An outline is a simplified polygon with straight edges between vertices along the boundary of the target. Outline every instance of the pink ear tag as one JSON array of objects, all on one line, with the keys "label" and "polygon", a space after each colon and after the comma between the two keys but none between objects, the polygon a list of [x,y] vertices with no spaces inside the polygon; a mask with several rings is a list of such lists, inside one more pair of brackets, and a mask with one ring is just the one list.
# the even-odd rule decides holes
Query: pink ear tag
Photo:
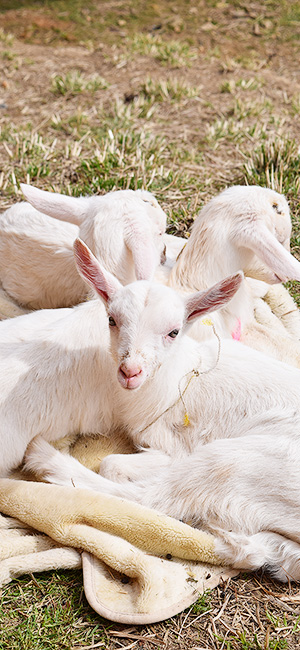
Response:
[{"label": "pink ear tag", "polygon": [[232,332],[231,335],[234,340],[240,341],[241,337],[241,321],[239,318],[237,321],[237,324],[235,328]]}]

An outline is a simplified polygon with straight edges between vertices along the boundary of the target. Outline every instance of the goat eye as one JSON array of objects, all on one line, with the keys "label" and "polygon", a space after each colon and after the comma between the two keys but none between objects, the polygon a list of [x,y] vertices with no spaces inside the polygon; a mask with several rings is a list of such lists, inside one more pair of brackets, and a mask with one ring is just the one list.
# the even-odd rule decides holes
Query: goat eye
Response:
[{"label": "goat eye", "polygon": [[112,327],[116,326],[116,323],[114,319],[110,316],[109,319],[109,326]]},{"label": "goat eye", "polygon": [[177,334],[178,336],[179,331],[180,330],[176,329],[172,331],[168,334],[168,338],[169,337],[173,339],[176,338]]},{"label": "goat eye", "polygon": [[273,204],[272,207],[278,214],[281,214],[282,212],[278,205],[279,204]]}]

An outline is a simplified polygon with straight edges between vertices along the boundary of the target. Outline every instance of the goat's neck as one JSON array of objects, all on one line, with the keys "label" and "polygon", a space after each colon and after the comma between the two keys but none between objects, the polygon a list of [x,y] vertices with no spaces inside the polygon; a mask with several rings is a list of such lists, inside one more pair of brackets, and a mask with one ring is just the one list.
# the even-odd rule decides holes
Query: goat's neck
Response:
[{"label": "goat's neck", "polygon": [[194,231],[181,252],[170,273],[168,284],[173,287],[187,292],[200,290],[208,288],[225,277],[235,273],[241,269],[239,256],[236,249],[231,243],[228,238],[224,236],[217,241],[209,229],[203,227],[202,230]]}]

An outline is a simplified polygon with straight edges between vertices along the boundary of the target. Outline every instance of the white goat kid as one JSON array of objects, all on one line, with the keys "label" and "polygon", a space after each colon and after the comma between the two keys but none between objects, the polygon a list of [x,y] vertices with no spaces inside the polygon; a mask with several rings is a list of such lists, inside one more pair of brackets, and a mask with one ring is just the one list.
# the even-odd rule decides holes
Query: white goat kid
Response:
[{"label": "white goat kid", "polygon": [[[101,300],[92,300],[71,309],[43,310],[0,323],[0,372],[1,390],[0,394],[1,428],[0,439],[3,446],[0,461],[0,475],[4,475],[22,461],[28,443],[38,434],[50,442],[73,433],[110,433],[116,428],[127,428],[127,421],[122,400],[123,393],[115,375],[115,370],[109,349],[109,329],[105,310]],[[143,301],[143,294],[149,283],[139,282],[128,286],[136,288],[136,294],[132,290],[127,293],[127,304],[122,307],[128,328],[128,335],[134,336],[135,325],[131,315]],[[222,282],[219,288],[212,290],[212,296],[221,288],[220,305],[230,299],[241,280],[240,276]],[[92,274],[98,268],[96,260],[82,242],[75,246],[82,258],[81,265],[86,265]],[[107,274],[114,286],[122,286],[113,276]],[[168,297],[170,289],[163,287],[159,289]],[[129,376],[126,381],[133,385],[137,379]],[[208,301],[207,308],[215,307]],[[124,364],[124,376],[127,368]]]},{"label": "white goat kid", "polygon": [[[273,307],[276,314],[276,297],[277,295],[279,319],[275,317],[266,303],[261,300],[270,288],[270,284],[284,282],[289,279],[300,280],[300,263],[289,252],[291,229],[291,222],[288,205],[285,197],[270,189],[254,186],[233,186],[212,199],[201,211],[193,225],[191,234],[170,273],[168,267],[161,267],[159,272],[164,282],[180,291],[188,292],[207,288],[210,284],[242,269],[247,277],[233,300],[212,318],[221,337],[233,337],[289,363],[300,366],[300,349],[298,343],[300,336],[300,315],[298,309],[286,290],[280,285],[274,287]],[[210,329],[199,321],[190,329],[190,335],[201,341],[210,336]]]},{"label": "white goat kid", "polygon": [[[300,538],[298,522],[299,500],[298,481],[300,417],[299,401],[300,371],[232,341],[222,340],[219,360],[215,342],[198,343],[184,334],[197,317],[223,306],[241,284],[241,273],[229,278],[209,290],[184,298],[167,287],[140,281],[124,287],[101,267],[85,246],[77,240],[75,249],[80,272],[102,297],[107,309],[111,335],[112,366],[107,355],[105,371],[96,342],[98,333],[96,305],[88,304],[74,310],[73,328],[78,315],[87,340],[91,336],[93,363],[87,342],[79,357],[78,328],[69,349],[70,366],[60,381],[68,387],[68,395],[61,395],[61,404],[54,405],[51,383],[55,385],[57,401],[61,391],[53,374],[59,374],[57,366],[46,387],[43,369],[44,389],[40,386],[37,400],[34,387],[26,397],[26,406],[19,427],[24,432],[23,419],[30,399],[30,418],[39,417],[43,402],[41,391],[51,397],[52,415],[51,436],[66,433],[66,419],[62,431],[60,414],[70,418],[75,429],[79,424],[107,433],[115,427],[126,431],[137,448],[149,447],[149,451],[130,456],[106,458],[101,469],[106,475],[138,481],[136,485],[126,482],[117,484],[86,469],[74,459],[51,448],[45,441],[50,438],[48,421],[42,424],[46,428],[28,447],[26,465],[50,482],[101,491],[138,501],[197,524],[218,534],[217,551],[221,558],[237,567],[256,568],[265,564],[271,565],[279,578],[284,579],[286,570],[294,579],[300,578]],[[39,431],[35,421],[30,427],[30,438]],[[62,321],[59,326],[61,338],[67,327]],[[104,415],[103,393],[107,402]],[[64,365],[69,357],[66,350]],[[36,357],[31,348],[31,359]]]},{"label": "white goat kid", "polygon": [[271,284],[278,282],[285,281],[295,274],[300,277],[300,264],[289,253],[291,230],[291,223],[288,204],[284,196],[270,189],[257,186],[232,186],[215,197],[203,208],[194,222],[191,234],[171,275],[171,283],[179,284],[187,290],[196,289],[200,280],[203,285],[209,284],[209,279],[228,275],[232,268],[239,270],[241,267],[245,274]]},{"label": "white goat kid", "polygon": [[5,291],[22,305],[35,309],[71,306],[85,300],[88,294],[88,288],[77,272],[73,254],[73,242],[79,234],[87,243],[98,259],[125,284],[137,279],[142,279],[150,277],[159,263],[164,250],[163,236],[166,224],[166,216],[154,197],[147,191],[121,190],[102,196],[76,198],[42,191],[30,186],[22,185],[23,192],[32,205],[25,203],[14,205],[0,216],[0,281]]}]

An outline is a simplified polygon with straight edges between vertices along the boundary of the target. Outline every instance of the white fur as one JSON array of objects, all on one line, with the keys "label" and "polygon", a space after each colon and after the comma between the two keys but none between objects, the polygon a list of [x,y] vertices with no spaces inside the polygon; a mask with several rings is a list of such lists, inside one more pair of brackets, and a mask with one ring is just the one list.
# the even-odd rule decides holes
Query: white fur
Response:
[{"label": "white fur", "polygon": [[34,309],[42,308],[71,306],[85,300],[88,294],[87,286],[78,275],[73,256],[73,242],[78,235],[85,240],[98,259],[125,284],[134,280],[149,277],[159,263],[164,249],[163,235],[165,230],[166,216],[153,195],[145,191],[121,190],[102,196],[76,198],[42,191],[30,186],[22,185],[24,194],[32,204],[22,203],[13,206],[0,215],[0,279],[3,289],[13,298],[21,304]]},{"label": "white fur", "polygon": [[78,275],[74,259],[72,245],[78,233],[78,227],[73,224],[60,222],[39,212],[28,203],[18,203],[10,208],[0,215],[0,279],[2,287],[7,293],[21,304],[30,308],[51,307],[72,305],[86,298],[87,294],[87,286]]},{"label": "white fur", "polygon": [[46,480],[59,484],[92,489],[119,497],[129,499],[179,519],[212,533],[216,536],[216,553],[224,562],[241,569],[254,570],[264,567],[281,581],[300,580],[300,539],[298,517],[300,503],[299,462],[299,442],[281,435],[273,437],[262,435],[261,429],[252,431],[250,426],[248,434],[234,439],[216,440],[205,445],[199,445],[191,455],[181,452],[180,456],[172,457],[162,452],[150,451],[126,457],[126,465],[123,458],[123,473],[130,466],[135,466],[128,483],[124,474],[122,483],[115,483],[103,477],[106,472],[105,466],[110,457],[101,462],[101,476],[91,473],[73,458],[61,455],[40,438],[31,443],[28,455],[30,468],[40,471],[44,469]]},{"label": "white fur", "polygon": [[[211,318],[218,332],[223,338],[238,334],[239,324],[241,331],[240,340],[253,347],[300,368],[300,314],[288,292],[279,284],[273,286],[270,306],[262,299],[267,296],[271,284],[290,279],[300,280],[300,263],[289,253],[291,222],[288,205],[285,197],[270,189],[254,186],[233,186],[212,199],[201,211],[193,225],[191,235],[187,241],[180,240],[180,245],[184,246],[177,260],[175,255],[156,275],[157,279],[180,291],[189,292],[204,288],[241,269],[246,276],[245,281],[232,301]],[[210,338],[213,331],[199,320],[191,327],[190,335],[199,340]],[[280,317],[274,317],[271,307]],[[276,302],[279,308],[276,312]]]},{"label": "white fur", "polygon": [[[281,580],[287,575],[299,580],[299,491],[300,374],[298,370],[232,341],[222,340],[220,358],[216,366],[217,342],[198,343],[186,335],[191,322],[203,313],[224,304],[239,286],[240,276],[232,277],[208,291],[184,298],[169,288],[142,281],[124,287],[102,268],[78,241],[76,253],[81,273],[103,298],[110,320],[111,356],[107,352],[109,332],[103,329],[103,306],[94,301],[69,310],[69,314],[40,331],[36,341],[4,345],[1,355],[1,375],[3,379],[1,414],[2,448],[7,456],[2,472],[20,461],[29,441],[26,465],[51,482],[90,488],[135,500],[210,530],[217,535],[217,551],[222,559],[236,566],[251,569],[268,564]],[[75,460],[51,448],[47,442],[74,431],[112,433],[114,429],[125,430],[137,448],[150,448],[132,459],[125,455],[123,470],[120,459],[105,462],[103,472],[125,482],[114,483],[89,471]],[[184,390],[195,369],[201,374],[192,378],[189,387]],[[190,426],[184,426],[185,408],[190,420]],[[25,316],[16,319],[21,329]],[[175,330],[180,331],[173,339],[169,334]],[[179,386],[184,397],[184,404],[179,397]]]}]

